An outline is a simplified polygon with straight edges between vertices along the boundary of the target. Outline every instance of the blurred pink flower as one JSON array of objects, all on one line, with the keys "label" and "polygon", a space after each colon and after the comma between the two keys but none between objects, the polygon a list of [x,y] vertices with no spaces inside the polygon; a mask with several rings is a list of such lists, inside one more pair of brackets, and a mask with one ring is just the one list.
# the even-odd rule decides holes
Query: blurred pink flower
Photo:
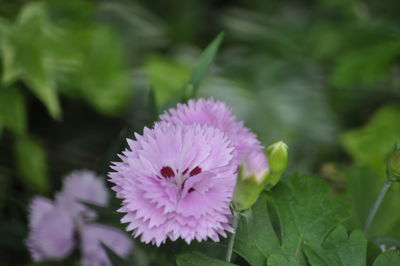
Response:
[{"label": "blurred pink flower", "polygon": [[236,150],[235,160],[240,163],[247,154],[252,151],[257,150],[261,151],[262,147],[255,134],[245,127],[242,121],[237,121],[236,117],[233,115],[231,109],[223,102],[212,99],[205,99],[201,98],[197,100],[191,99],[185,104],[178,104],[176,108],[170,109],[160,116],[161,120],[167,122],[175,124],[180,124],[180,123],[188,125],[195,124],[207,125],[215,127],[227,134],[232,140],[232,144]]},{"label": "blurred pink flower", "polygon": [[112,265],[104,249],[101,244],[106,246],[113,250],[113,252],[121,257],[127,257],[131,249],[132,245],[131,239],[119,230],[111,227],[98,224],[89,224],[85,225],[81,235],[82,239],[82,250],[83,256],[81,261],[83,266]]},{"label": "blurred pink flower", "polygon": [[75,171],[66,176],[63,181],[63,188],[56,196],[56,202],[72,215],[75,216],[79,215],[79,216],[88,220],[92,220],[95,219],[96,213],[92,210],[80,202],[85,202],[96,205],[105,207],[108,203],[109,199],[109,195],[103,177],[97,176],[91,171],[87,170],[78,170],[80,171]]},{"label": "blurred pink flower", "polygon": [[[119,230],[112,227],[92,223],[96,215],[95,211],[91,210],[80,201],[82,201],[101,206],[105,206],[108,201],[108,193],[102,178],[97,176],[92,172],[84,170],[74,172],[65,178],[62,191],[58,193],[55,202],[43,197],[35,197],[32,201],[29,208],[29,225],[30,233],[26,242],[27,246],[31,253],[34,260],[38,262],[49,260],[59,260],[67,256],[75,245],[79,245],[82,250],[82,262],[84,266],[111,265],[107,256],[100,244],[100,241],[116,253],[122,256],[127,256],[132,247],[132,243],[129,237]],[[95,236],[96,233],[101,233],[101,236]]]},{"label": "blurred pink flower", "polygon": [[74,232],[75,228],[73,220],[65,211],[57,206],[55,206],[51,200],[37,196],[32,201],[29,208],[30,218],[29,220],[30,234],[26,242],[34,260],[39,262],[41,261],[59,259],[66,257],[72,249],[74,245]]},{"label": "blurred pink flower", "polygon": [[231,145],[231,141],[222,131],[213,127],[197,125],[175,125],[168,123],[162,122],[155,124],[154,129],[145,128],[142,136],[135,133],[136,141],[128,140],[129,149],[125,150],[120,156],[122,162],[114,162],[112,168],[116,171],[109,174],[110,179],[115,185],[113,189],[117,192],[117,197],[123,198],[122,207],[119,211],[126,213],[121,221],[129,224],[126,229],[133,232],[134,237],[141,236],[141,242],[152,243],[158,246],[169,238],[174,241],[180,237],[189,243],[194,239],[201,241],[209,238],[215,241],[219,241],[219,235],[226,237],[226,231],[232,231],[230,224],[231,214],[229,206],[231,200],[236,179],[235,173],[237,166],[233,160],[235,149]]}]

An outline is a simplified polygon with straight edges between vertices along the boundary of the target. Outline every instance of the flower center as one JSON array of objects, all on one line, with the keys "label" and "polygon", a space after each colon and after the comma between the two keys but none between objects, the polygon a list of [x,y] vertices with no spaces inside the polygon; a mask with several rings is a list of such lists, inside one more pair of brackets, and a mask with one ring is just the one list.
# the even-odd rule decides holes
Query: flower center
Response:
[{"label": "flower center", "polygon": [[173,171],[171,167],[165,166],[160,170],[161,175],[165,178],[170,178],[175,177],[175,173]]},{"label": "flower center", "polygon": [[[161,176],[162,176],[167,179],[175,178],[175,181],[180,188],[183,189],[188,178],[199,174],[203,171],[202,170],[198,165],[189,172],[189,169],[187,168],[181,173],[180,174],[178,168],[175,173],[171,167],[167,166],[163,166],[160,171]],[[187,191],[190,193],[196,190],[193,188],[191,188]],[[157,176],[157,177],[161,178],[158,176]],[[175,175],[177,174],[178,176]]]}]

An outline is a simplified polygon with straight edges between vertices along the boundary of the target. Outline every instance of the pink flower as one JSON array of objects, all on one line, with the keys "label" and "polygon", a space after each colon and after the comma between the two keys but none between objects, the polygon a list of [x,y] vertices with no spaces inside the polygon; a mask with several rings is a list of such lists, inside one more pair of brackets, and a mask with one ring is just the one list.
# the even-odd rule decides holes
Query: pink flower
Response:
[{"label": "pink flower", "polygon": [[160,116],[161,120],[167,122],[175,124],[184,124],[188,125],[195,124],[207,125],[215,127],[227,134],[232,140],[232,144],[235,148],[237,153],[235,159],[239,164],[247,154],[252,151],[257,150],[261,151],[262,147],[256,136],[249,129],[244,126],[242,121],[237,121],[236,117],[233,115],[231,109],[223,102],[212,99],[201,99],[196,100],[192,99],[186,104],[178,104],[175,109],[170,109]]},{"label": "pink flower", "polygon": [[107,265],[111,265],[107,256],[100,244],[100,241],[116,253],[122,256],[126,256],[132,247],[131,240],[121,231],[112,227],[92,223],[96,216],[95,212],[80,202],[82,201],[101,206],[106,206],[108,199],[108,194],[103,180],[92,172],[88,171],[76,171],[65,178],[63,189],[57,196],[55,202],[43,197],[35,197],[30,204],[29,221],[30,233],[26,242],[34,260],[38,262],[49,260],[59,260],[65,258],[71,251],[75,245],[79,245],[82,250],[82,264],[86,266]]},{"label": "pink flower", "polygon": [[127,257],[132,247],[131,240],[124,234],[119,230],[111,227],[98,224],[87,224],[82,231],[82,249],[83,257],[81,262],[83,266],[85,266],[112,265],[106,253],[101,244],[105,245],[114,251],[113,252],[121,257]]},{"label": "pink flower", "polygon": [[64,178],[62,190],[56,196],[56,200],[59,205],[63,207],[64,210],[69,211],[71,215],[84,217],[89,220],[95,219],[96,213],[81,202],[86,202],[92,204],[105,207],[108,203],[109,198],[109,194],[105,185],[103,177],[96,176],[92,171],[84,170],[74,171]]},{"label": "pink flower", "polygon": [[152,243],[158,246],[169,238],[174,241],[180,237],[189,243],[194,239],[201,241],[209,238],[215,241],[219,241],[219,235],[226,237],[225,230],[231,231],[230,221],[231,215],[229,205],[231,200],[236,179],[235,171],[237,167],[233,160],[235,150],[230,140],[222,131],[213,127],[197,125],[174,125],[162,122],[155,124],[154,129],[145,128],[142,136],[135,134],[136,141],[128,140],[129,149],[125,150],[120,157],[123,162],[114,162],[112,168],[116,171],[109,174],[110,180],[115,184],[114,189],[117,193],[117,197],[123,199],[121,211],[127,214],[120,221],[129,224],[126,229],[133,232],[134,237],[141,236],[141,242]]},{"label": "pink flower", "polygon": [[51,200],[41,197],[35,197],[32,201],[29,208],[30,216],[29,222],[30,234],[26,242],[34,260],[38,262],[46,260],[56,260],[66,257],[72,249],[74,245],[74,231],[75,229],[73,219],[63,210],[54,205]]}]

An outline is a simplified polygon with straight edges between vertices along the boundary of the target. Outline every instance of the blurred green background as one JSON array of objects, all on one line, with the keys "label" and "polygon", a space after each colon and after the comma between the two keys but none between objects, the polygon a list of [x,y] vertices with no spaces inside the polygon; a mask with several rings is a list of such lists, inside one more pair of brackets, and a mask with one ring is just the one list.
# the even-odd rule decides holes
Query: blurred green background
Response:
[{"label": "blurred green background", "polygon": [[[392,0],[373,1],[343,0],[264,1],[260,0],[235,1],[221,0],[198,1],[194,0],[153,1],[93,0],[46,1],[0,0],[0,7],[0,233],[0,265],[21,265],[32,264],[25,246],[27,205],[33,194],[51,196],[60,188],[63,175],[74,169],[88,168],[104,175],[109,171],[108,164],[124,146],[124,139],[152,124],[158,113],[180,100],[200,53],[220,32],[224,32],[224,38],[216,57],[198,92],[198,97],[213,97],[227,102],[239,118],[258,135],[264,146],[281,139],[290,146],[289,172],[303,172],[316,174],[329,181],[333,189],[351,200],[356,214],[349,222],[356,228],[363,222],[385,176],[385,156],[400,138],[400,16],[400,2]],[[400,247],[400,189],[393,185],[368,235],[377,243],[388,240]],[[143,253],[141,261],[146,266],[156,259]],[[168,246],[160,251],[168,252]]]}]

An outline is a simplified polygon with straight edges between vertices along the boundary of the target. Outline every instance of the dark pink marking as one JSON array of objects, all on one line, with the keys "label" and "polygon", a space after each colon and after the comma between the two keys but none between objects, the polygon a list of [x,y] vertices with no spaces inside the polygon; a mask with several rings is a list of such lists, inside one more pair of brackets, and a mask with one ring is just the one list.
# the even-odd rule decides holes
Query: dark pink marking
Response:
[{"label": "dark pink marking", "polygon": [[184,175],[188,172],[188,168],[186,168],[182,173],[182,175]]},{"label": "dark pink marking", "polygon": [[191,177],[200,173],[202,172],[200,171],[202,171],[200,167],[196,166],[198,167],[196,167],[189,173],[190,177]]},{"label": "dark pink marking", "polygon": [[161,170],[160,172],[163,177],[166,178],[170,178],[175,177],[175,175],[171,167],[165,166],[164,166]]},{"label": "dark pink marking", "polygon": [[190,188],[188,191],[188,193],[190,193],[196,190],[194,188]]}]

